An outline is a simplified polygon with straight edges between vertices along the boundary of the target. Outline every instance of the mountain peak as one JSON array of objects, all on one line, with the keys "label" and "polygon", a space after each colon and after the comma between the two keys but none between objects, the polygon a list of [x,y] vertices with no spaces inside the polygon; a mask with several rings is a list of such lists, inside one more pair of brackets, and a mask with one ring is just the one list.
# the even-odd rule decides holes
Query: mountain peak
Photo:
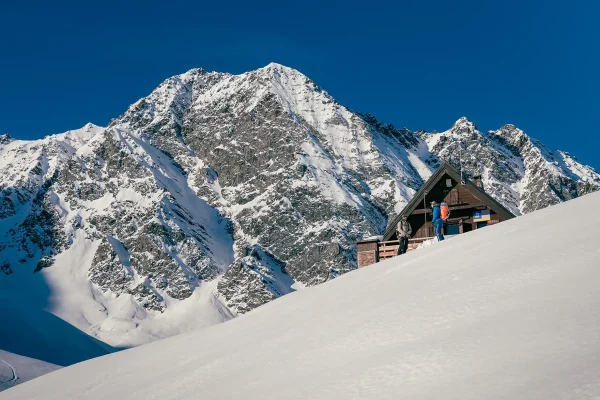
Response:
[{"label": "mountain peak", "polygon": [[285,66],[278,63],[272,62],[265,66],[266,67],[259,68],[256,72],[269,74],[268,75],[277,79],[281,75],[285,75],[297,77],[302,77],[308,79],[306,76],[299,71],[293,68]]},{"label": "mountain peak", "polygon": [[270,62],[269,64],[264,67],[266,68],[288,68],[281,64],[274,62]]},{"label": "mountain peak", "polygon": [[275,62],[272,62],[260,69],[269,70],[292,70],[294,69]]},{"label": "mountain peak", "polygon": [[466,117],[461,117],[455,122],[447,133],[449,133],[453,135],[466,136],[476,135],[480,134],[476,125],[472,122]]},{"label": "mountain peak", "polygon": [[102,127],[97,125],[90,122],[86,123],[81,129],[88,131],[96,129],[105,129]]},{"label": "mountain peak", "polygon": [[453,124],[453,128],[469,128],[477,130],[477,126],[466,117],[464,116],[460,118]]},{"label": "mountain peak", "polygon": [[[176,78],[182,81],[183,82],[187,82],[195,78],[201,77],[210,74],[209,72],[202,68],[193,68],[183,73],[170,78],[165,81],[166,83],[170,79]],[[211,74],[224,74],[222,73],[218,73],[214,72]]]}]

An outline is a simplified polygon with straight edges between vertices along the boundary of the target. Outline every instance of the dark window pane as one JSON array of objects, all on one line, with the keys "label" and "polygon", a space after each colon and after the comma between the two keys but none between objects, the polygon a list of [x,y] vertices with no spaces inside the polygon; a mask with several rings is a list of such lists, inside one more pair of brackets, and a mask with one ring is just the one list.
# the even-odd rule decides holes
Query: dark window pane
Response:
[{"label": "dark window pane", "polygon": [[452,235],[459,234],[459,225],[457,224],[446,225],[446,234],[448,235]]}]

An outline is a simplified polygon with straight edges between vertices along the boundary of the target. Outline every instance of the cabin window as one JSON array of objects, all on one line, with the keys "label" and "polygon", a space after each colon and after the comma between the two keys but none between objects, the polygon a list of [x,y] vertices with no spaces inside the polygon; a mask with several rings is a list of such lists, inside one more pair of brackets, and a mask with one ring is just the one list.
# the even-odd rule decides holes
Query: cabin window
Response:
[{"label": "cabin window", "polygon": [[456,235],[460,233],[460,228],[458,224],[448,224],[446,227],[446,235]]}]

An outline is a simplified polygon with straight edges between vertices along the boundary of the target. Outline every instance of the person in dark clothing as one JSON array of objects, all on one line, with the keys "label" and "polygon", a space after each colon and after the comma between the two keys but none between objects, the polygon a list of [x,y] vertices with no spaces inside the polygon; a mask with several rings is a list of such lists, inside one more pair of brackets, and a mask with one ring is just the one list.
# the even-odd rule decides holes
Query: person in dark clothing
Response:
[{"label": "person in dark clothing", "polygon": [[397,236],[399,241],[398,256],[406,253],[408,246],[408,241],[412,233],[412,229],[410,224],[407,220],[407,216],[405,214],[397,225]]},{"label": "person in dark clothing", "polygon": [[432,210],[433,208],[433,213],[432,222],[434,226],[435,233],[438,239],[438,241],[442,241],[444,240],[443,231],[443,224],[444,222],[441,217],[440,205],[438,204],[434,201],[432,201],[431,204]]}]

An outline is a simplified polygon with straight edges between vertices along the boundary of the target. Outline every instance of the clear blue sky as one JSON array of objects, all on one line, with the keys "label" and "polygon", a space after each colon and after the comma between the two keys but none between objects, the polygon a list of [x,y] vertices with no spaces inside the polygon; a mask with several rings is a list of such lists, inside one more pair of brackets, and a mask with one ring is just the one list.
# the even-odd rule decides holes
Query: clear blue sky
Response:
[{"label": "clear blue sky", "polygon": [[485,131],[511,122],[554,149],[570,151],[582,161],[600,170],[600,1],[455,1],[439,0],[335,2],[319,1],[166,1],[38,2],[34,0],[23,6],[2,4],[0,13],[0,130],[19,138],[35,138],[76,128],[90,122],[103,126],[126,110],[128,105],[146,95],[164,79],[194,67],[236,73],[252,70],[274,61],[300,70],[349,108],[370,113],[387,123],[412,129],[445,130],[458,118],[465,115]]}]

